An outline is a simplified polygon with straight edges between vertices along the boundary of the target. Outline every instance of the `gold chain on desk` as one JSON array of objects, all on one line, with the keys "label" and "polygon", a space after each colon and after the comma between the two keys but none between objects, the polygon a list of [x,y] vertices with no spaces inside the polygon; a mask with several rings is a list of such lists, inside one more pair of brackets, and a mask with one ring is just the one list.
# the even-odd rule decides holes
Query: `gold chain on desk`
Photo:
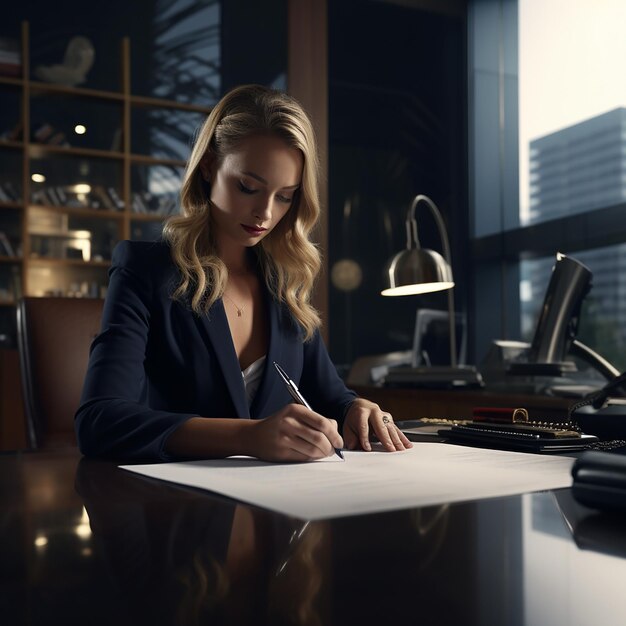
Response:
[{"label": "gold chain on desk", "polygon": [[578,432],[582,432],[579,425],[573,420],[558,422],[543,420],[529,420],[528,425],[534,426],[542,428],[548,428],[558,430],[573,430]]},{"label": "gold chain on desk", "polygon": [[[581,433],[583,432],[577,421],[573,418],[572,413],[574,409],[570,409],[570,422],[564,422],[536,421],[530,421],[529,424],[541,427],[563,430],[572,430]],[[626,440],[616,439],[614,440],[601,440],[588,444],[585,448],[590,449],[604,451],[608,451],[619,448],[626,447]],[[583,407],[584,403],[577,403]]]},{"label": "gold chain on desk", "polygon": [[427,423],[447,425],[460,425],[470,423],[473,421],[469,419],[458,419],[452,418],[448,419],[440,418],[418,418],[417,421]]}]

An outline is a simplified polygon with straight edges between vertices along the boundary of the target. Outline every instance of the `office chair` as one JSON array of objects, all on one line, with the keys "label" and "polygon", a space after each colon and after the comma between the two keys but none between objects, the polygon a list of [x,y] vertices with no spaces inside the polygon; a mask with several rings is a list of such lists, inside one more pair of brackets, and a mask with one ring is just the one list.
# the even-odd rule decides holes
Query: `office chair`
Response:
[{"label": "office chair", "polygon": [[49,448],[76,445],[74,430],[74,414],[78,406],[87,365],[90,344],[100,329],[103,304],[101,299],[50,297],[25,297],[18,302],[17,313],[18,346],[29,444],[32,448]]}]

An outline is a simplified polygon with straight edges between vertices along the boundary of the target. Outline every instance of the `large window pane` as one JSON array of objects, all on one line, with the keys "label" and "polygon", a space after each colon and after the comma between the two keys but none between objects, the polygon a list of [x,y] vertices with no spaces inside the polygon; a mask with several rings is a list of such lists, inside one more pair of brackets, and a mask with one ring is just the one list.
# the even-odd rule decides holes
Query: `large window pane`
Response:
[{"label": "large window pane", "polygon": [[[616,234],[621,232],[622,218],[606,209],[626,203],[626,82],[622,80],[622,67],[626,52],[626,40],[623,36],[623,25],[626,21],[626,4],[621,0],[583,0],[573,3],[567,0],[519,0],[519,132],[520,224],[532,228],[537,248],[517,250],[520,254],[537,252],[546,243],[550,220],[561,220],[555,224],[569,225],[567,232],[568,249],[561,249],[586,264],[593,271],[593,286],[584,303],[578,338],[622,369],[626,369],[626,291],[625,286],[626,246]],[[555,258],[551,256],[522,262],[520,268],[520,317],[523,339],[530,339]],[[592,231],[596,237],[592,243],[589,235]],[[598,242],[597,232],[605,233]]]},{"label": "large window pane", "polygon": [[131,54],[132,70],[132,94],[177,100],[185,103],[212,104],[219,98],[221,83],[221,2],[211,1],[177,0],[173,2],[153,2],[144,14],[146,34],[142,37],[139,32],[133,37]]},{"label": "large window pane", "polygon": [[[580,338],[622,368],[619,355],[608,354],[619,350],[621,338],[606,339],[609,324],[624,326],[620,311],[626,307],[626,299],[619,285],[626,234],[623,217],[626,200],[626,82],[622,80],[626,43],[622,30],[626,19],[626,4],[621,0],[544,0],[498,0],[494,2],[475,1],[469,4],[470,184],[474,237],[472,255],[474,275],[473,348],[479,362],[495,339],[529,339],[557,251],[588,261],[594,275],[594,287],[587,299]],[[512,136],[518,138],[517,159],[511,159]],[[520,182],[514,193],[508,177],[513,172]],[[517,91],[510,86],[517,81]]]},{"label": "large window pane", "polygon": [[623,34],[623,26],[626,22],[626,4],[621,0],[584,0],[574,3],[569,0],[519,0],[519,82],[520,218],[522,224],[534,223],[617,204],[626,200],[626,85],[623,79],[623,60],[626,56],[626,39]]}]

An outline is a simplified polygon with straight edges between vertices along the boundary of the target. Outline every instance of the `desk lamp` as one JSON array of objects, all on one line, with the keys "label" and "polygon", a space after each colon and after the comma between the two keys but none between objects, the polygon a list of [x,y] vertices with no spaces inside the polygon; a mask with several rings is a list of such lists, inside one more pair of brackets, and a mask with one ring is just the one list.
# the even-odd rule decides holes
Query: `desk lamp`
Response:
[{"label": "desk lamp", "polygon": [[[440,212],[434,202],[425,195],[417,195],[407,211],[406,224],[407,243],[406,249],[398,253],[389,261],[385,272],[389,286],[380,293],[384,296],[396,296],[420,294],[444,290],[448,290],[448,307],[450,350],[450,364],[454,369],[457,365],[457,357],[453,287],[454,283],[452,274],[450,248],[446,228]],[[422,248],[419,241],[415,213],[420,202],[428,206],[435,220],[442,244],[443,256],[436,251]]]}]

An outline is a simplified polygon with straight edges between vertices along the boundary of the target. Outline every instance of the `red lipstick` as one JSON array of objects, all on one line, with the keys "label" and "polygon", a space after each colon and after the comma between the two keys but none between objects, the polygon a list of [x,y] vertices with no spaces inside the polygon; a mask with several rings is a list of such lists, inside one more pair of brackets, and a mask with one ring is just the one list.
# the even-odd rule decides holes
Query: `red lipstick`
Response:
[{"label": "red lipstick", "polygon": [[266,228],[251,226],[246,225],[241,223],[241,227],[249,234],[253,236],[258,236],[260,235],[267,230]]}]

